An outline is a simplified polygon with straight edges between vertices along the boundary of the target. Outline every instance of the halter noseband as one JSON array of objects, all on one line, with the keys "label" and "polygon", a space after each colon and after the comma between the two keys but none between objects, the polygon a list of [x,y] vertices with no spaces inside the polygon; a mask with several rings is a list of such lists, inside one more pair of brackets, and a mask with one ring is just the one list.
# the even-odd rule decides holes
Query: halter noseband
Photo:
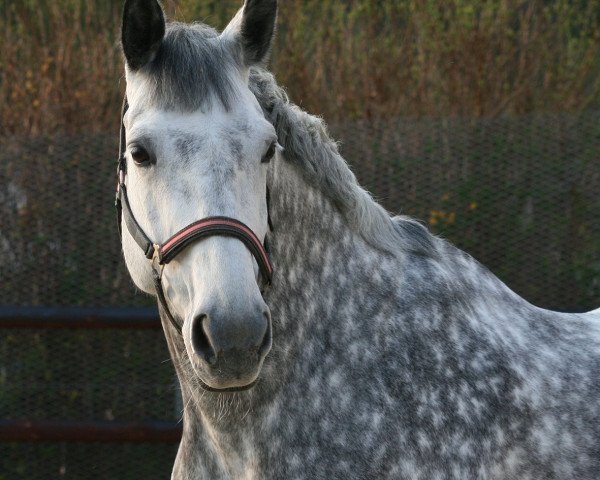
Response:
[{"label": "halter noseband", "polygon": [[162,276],[163,268],[189,245],[194,242],[214,235],[234,237],[243,242],[256,260],[266,285],[270,285],[272,277],[273,268],[265,247],[251,229],[243,223],[235,219],[221,216],[208,217],[190,224],[172,236],[162,244],[152,242],[135,219],[129,203],[125,183],[126,172],[124,116],[128,108],[127,98],[123,102],[120,132],[120,142],[118,164],[118,181],[115,204],[117,212],[119,234],[122,235],[122,219],[124,219],[127,230],[145,254],[146,258],[152,261],[153,279],[159,303],[171,323],[178,332],[182,334],[182,327],[174,318],[168,307],[162,286]]}]

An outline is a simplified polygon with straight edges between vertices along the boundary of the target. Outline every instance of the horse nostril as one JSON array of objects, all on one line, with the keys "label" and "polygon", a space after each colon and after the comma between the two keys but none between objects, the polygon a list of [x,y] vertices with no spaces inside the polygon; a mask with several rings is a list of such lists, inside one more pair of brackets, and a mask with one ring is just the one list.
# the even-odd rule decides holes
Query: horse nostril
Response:
[{"label": "horse nostril", "polygon": [[207,319],[207,315],[201,315],[194,318],[193,321],[191,331],[191,342],[194,352],[211,365],[215,364],[217,359],[215,351],[205,330],[205,323]]},{"label": "horse nostril", "polygon": [[271,348],[272,344],[272,328],[270,315],[265,311],[264,315],[267,321],[267,328],[261,344],[259,348],[258,353],[259,358],[264,356],[268,353]]}]

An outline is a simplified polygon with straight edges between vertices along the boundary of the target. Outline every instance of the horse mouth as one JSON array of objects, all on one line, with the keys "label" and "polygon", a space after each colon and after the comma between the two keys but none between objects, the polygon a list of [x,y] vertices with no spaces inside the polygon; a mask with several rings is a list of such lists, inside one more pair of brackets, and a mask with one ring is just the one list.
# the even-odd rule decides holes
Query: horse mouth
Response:
[{"label": "horse mouth", "polygon": [[[230,348],[226,350],[217,350],[213,348],[209,341],[200,342],[197,338],[192,338],[189,346],[186,345],[187,351],[197,384],[202,390],[217,393],[227,393],[247,391],[253,388],[258,381],[265,357],[272,344],[270,323],[267,331],[264,335],[268,340],[259,346],[247,346]],[[203,347],[210,344],[210,348]]]},{"label": "horse mouth", "polygon": [[231,393],[249,391],[255,386],[259,379],[262,365],[262,361],[252,368],[246,365],[245,368],[234,365],[217,365],[217,368],[210,370],[201,367],[205,365],[194,365],[196,379],[199,385],[204,391],[216,393]]},{"label": "horse mouth", "polygon": [[238,392],[247,391],[251,389],[255,386],[258,381],[258,377],[255,380],[248,384],[241,386],[227,387],[221,388],[211,387],[201,380],[199,380],[200,386],[205,390],[209,392],[218,393],[234,393]]}]

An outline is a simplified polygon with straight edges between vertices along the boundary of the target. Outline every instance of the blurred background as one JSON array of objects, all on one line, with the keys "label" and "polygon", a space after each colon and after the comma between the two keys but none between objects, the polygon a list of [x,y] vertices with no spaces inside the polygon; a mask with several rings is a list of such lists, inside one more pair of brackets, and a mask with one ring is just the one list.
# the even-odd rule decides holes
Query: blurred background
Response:
[{"label": "blurred background", "polygon": [[[323,116],[360,182],[391,212],[416,216],[437,233],[475,256],[520,295],[538,306],[563,311],[584,311],[600,305],[600,0],[448,0],[326,0],[282,1],[271,67],[293,101],[312,113]],[[152,300],[135,290],[123,265],[113,208],[120,107],[124,84],[119,35],[122,0],[0,0],[0,361],[0,479],[168,479],[176,450],[181,409],[174,374]],[[168,19],[203,22],[222,29],[242,3],[236,0],[164,0]]]}]

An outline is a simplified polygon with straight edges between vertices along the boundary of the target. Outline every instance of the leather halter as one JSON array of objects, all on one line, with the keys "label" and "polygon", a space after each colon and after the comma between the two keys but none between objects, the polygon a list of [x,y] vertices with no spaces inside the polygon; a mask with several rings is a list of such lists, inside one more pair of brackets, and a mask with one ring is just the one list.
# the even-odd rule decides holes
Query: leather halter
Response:
[{"label": "leather halter", "polygon": [[[220,216],[208,217],[190,224],[172,236],[162,244],[152,242],[137,222],[129,204],[125,182],[126,172],[126,162],[125,155],[126,145],[124,121],[124,116],[128,108],[127,98],[125,97],[123,103],[121,118],[119,155],[118,162],[118,181],[115,204],[117,212],[119,235],[122,235],[122,220],[124,219],[127,230],[142,250],[144,254],[152,263],[153,279],[159,303],[174,328],[181,334],[183,329],[175,319],[169,310],[162,286],[162,273],[165,266],[187,247],[194,242],[212,236],[228,236],[236,238],[244,243],[256,260],[266,286],[271,284],[273,268],[265,247],[251,229],[240,221],[232,218]],[[268,207],[268,189],[267,191],[267,209]]]}]

